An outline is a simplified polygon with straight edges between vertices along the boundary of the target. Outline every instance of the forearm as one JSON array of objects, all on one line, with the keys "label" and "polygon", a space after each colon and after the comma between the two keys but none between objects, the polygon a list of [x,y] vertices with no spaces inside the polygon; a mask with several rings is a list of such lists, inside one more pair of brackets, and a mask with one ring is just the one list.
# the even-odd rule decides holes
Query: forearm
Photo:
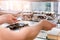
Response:
[{"label": "forearm", "polygon": [[5,21],[0,15],[0,24],[6,23],[3,21]]},{"label": "forearm", "polygon": [[33,38],[35,38],[42,29],[42,25],[40,24],[35,25],[30,27],[30,32],[28,36],[28,37]]},{"label": "forearm", "polygon": [[42,31],[42,26],[39,24],[37,24],[37,25],[29,27],[25,27],[20,30],[20,33],[22,33],[20,36],[24,34],[24,36],[22,37],[27,38],[26,40],[30,39],[34,39],[40,31],[41,29]]}]

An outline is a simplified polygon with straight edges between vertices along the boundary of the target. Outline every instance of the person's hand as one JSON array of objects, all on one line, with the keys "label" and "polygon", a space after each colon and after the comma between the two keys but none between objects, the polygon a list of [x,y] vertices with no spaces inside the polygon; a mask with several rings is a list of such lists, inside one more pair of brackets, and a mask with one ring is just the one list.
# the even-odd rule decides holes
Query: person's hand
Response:
[{"label": "person's hand", "polygon": [[41,20],[40,23],[42,26],[42,30],[50,30],[54,27],[56,27],[56,24],[54,24],[50,22],[47,20]]},{"label": "person's hand", "polygon": [[1,15],[0,17],[4,23],[8,23],[11,24],[17,22],[16,16],[15,18],[12,14],[3,14],[5,15]]}]

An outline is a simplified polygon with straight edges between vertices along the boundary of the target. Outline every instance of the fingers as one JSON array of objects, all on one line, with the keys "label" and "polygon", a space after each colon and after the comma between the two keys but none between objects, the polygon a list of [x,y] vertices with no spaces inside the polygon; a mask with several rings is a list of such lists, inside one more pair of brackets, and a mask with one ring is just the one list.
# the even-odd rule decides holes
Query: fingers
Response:
[{"label": "fingers", "polygon": [[56,27],[56,24],[51,25],[54,27]]},{"label": "fingers", "polygon": [[56,27],[56,24],[53,23],[48,21],[48,24],[49,22],[52,27]]},{"label": "fingers", "polygon": [[16,23],[17,22],[17,18],[13,16],[12,15],[11,22],[12,23]]},{"label": "fingers", "polygon": [[16,22],[17,22],[17,17],[14,17],[13,15],[12,20]]},{"label": "fingers", "polygon": [[17,17],[16,17],[11,14],[7,14],[7,18],[9,18],[5,20],[7,20],[7,23],[12,24],[17,22]]}]

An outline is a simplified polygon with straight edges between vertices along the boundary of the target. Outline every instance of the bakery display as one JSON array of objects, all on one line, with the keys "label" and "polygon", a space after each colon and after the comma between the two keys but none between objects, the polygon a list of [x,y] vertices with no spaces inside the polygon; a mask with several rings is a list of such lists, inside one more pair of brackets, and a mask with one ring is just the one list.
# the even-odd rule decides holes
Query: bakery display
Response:
[{"label": "bakery display", "polygon": [[54,20],[55,18],[55,13],[53,12],[48,12],[46,13],[47,19],[48,20]]},{"label": "bakery display", "polygon": [[24,21],[28,21],[32,20],[33,14],[31,13],[24,13],[22,16]]},{"label": "bakery display", "polygon": [[32,18],[33,21],[37,21],[37,22],[41,20],[42,19],[46,19],[46,15],[44,14],[34,14]]},{"label": "bakery display", "polygon": [[55,19],[55,12],[42,12],[36,11],[38,12],[27,13],[29,14],[26,13],[22,15],[24,16],[22,16],[24,21],[37,21],[37,22],[41,20],[42,19],[53,20]]}]

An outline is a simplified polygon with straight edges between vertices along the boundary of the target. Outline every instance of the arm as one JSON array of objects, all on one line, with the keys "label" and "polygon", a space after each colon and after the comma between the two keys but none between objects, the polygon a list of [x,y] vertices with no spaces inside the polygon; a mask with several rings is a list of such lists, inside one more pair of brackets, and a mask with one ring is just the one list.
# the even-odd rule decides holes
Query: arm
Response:
[{"label": "arm", "polygon": [[[6,28],[2,28],[0,29],[0,36],[2,36],[2,37],[5,40],[6,39],[7,40],[13,39],[16,40],[16,39],[20,39],[20,40],[28,40],[28,39],[32,39],[32,36],[34,40],[34,37],[36,37],[37,34],[38,34],[38,32],[41,30],[40,27],[37,26],[37,27],[34,26],[34,27],[24,27],[24,28],[22,28],[19,30],[19,32],[12,31]],[[39,27],[39,30],[38,30]],[[36,31],[34,32],[34,31]],[[30,33],[30,32],[32,32]],[[30,35],[28,36],[28,35]],[[35,36],[33,37],[33,36]],[[32,28],[33,28],[33,29]]]},{"label": "arm", "polygon": [[[46,20],[43,20],[41,21],[37,24],[33,26],[30,27],[26,27],[20,30],[20,32],[22,32],[22,34],[21,35],[23,35],[24,34],[25,36],[22,36],[26,38],[26,40],[28,40],[28,39],[34,39],[41,30],[51,30],[53,27],[55,27],[56,25]],[[22,31],[23,31],[23,32]]]},{"label": "arm", "polygon": [[[55,26],[56,26],[56,25],[49,22],[45,20],[46,21],[42,20],[44,21],[41,21],[37,24],[34,26],[21,28],[18,32],[12,31],[6,28],[2,29],[0,29],[0,34],[2,37],[2,39],[6,40],[4,39],[8,40],[11,39],[11,40],[15,39],[13,40],[19,40],[17,39],[22,40],[30,40],[35,38],[40,31],[40,30],[44,29],[45,30],[49,30]],[[1,30],[2,30],[2,31],[1,32]]]},{"label": "arm", "polygon": [[1,24],[5,23],[5,19],[4,15],[1,15],[0,18],[0,24]]}]

